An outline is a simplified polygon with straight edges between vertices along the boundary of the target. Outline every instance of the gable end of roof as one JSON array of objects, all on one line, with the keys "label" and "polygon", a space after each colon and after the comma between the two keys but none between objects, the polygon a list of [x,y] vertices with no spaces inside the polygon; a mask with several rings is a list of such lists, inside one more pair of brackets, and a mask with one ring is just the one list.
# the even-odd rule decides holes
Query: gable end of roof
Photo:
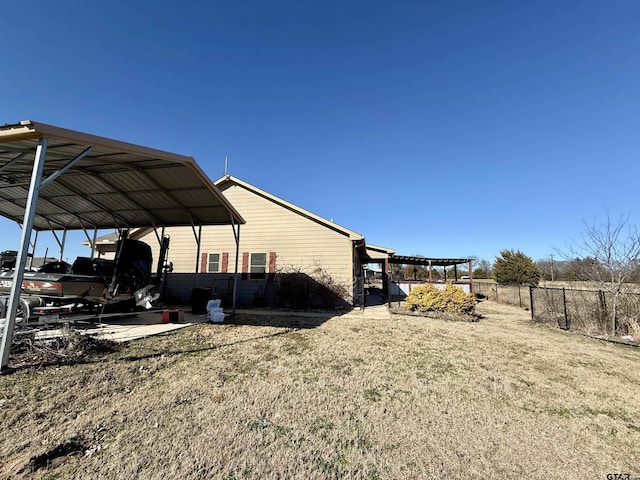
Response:
[{"label": "gable end of roof", "polygon": [[317,215],[256,187],[250,184],[230,175],[226,175],[215,181],[214,185],[224,192],[225,189],[232,185],[238,186],[293,212],[320,224],[337,232],[345,235],[354,240],[361,240],[365,237],[358,233]]}]

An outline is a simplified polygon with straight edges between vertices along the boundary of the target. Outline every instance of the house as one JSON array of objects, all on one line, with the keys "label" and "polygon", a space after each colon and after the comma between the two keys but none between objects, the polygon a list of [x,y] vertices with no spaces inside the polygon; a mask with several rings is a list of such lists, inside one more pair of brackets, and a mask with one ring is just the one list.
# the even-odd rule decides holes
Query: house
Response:
[{"label": "house", "polygon": [[[387,256],[395,251],[379,247],[367,246],[362,235],[312,213],[232,176],[227,175],[214,182],[217,187],[246,221],[236,232],[226,226],[204,225],[200,236],[192,227],[169,227],[163,232],[171,237],[168,260],[172,265],[172,273],[167,276],[165,294],[180,301],[187,300],[194,286],[211,288],[213,295],[223,299],[223,304],[229,305],[235,281],[237,305],[282,306],[305,308],[332,305],[360,305],[364,294],[363,265],[370,262],[386,263]],[[150,229],[139,229],[132,233],[132,237],[144,241],[152,246],[155,259],[158,253],[157,233]],[[195,260],[198,247],[199,254]]]}]

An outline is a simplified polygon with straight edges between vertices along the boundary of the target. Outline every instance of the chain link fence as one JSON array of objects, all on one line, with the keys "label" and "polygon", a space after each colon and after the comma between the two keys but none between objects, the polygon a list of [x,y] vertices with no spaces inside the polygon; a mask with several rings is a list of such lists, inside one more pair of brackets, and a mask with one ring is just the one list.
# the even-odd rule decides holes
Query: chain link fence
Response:
[{"label": "chain link fence", "polygon": [[529,309],[531,308],[529,287],[522,286],[500,285],[493,283],[488,283],[474,282],[473,287],[474,294],[480,295],[496,302],[517,306],[521,308]]},{"label": "chain link fence", "polygon": [[[550,323],[564,329],[592,335],[607,336],[613,334],[617,336],[631,335],[635,338],[640,338],[640,293],[619,293],[616,300],[613,293],[600,290],[577,290],[561,288],[541,288],[531,287],[531,297],[533,302],[532,317],[534,321]],[[613,310],[614,304],[616,304],[615,319]]]},{"label": "chain link fence", "polygon": [[[636,339],[640,339],[640,293],[619,293],[615,299],[614,294],[601,290],[512,286],[484,283],[474,283],[474,292],[496,302],[507,304],[530,310],[534,321],[552,324],[562,329],[598,336],[610,336],[614,331],[616,336],[632,335]],[[616,305],[615,320],[613,312],[614,303]]]}]

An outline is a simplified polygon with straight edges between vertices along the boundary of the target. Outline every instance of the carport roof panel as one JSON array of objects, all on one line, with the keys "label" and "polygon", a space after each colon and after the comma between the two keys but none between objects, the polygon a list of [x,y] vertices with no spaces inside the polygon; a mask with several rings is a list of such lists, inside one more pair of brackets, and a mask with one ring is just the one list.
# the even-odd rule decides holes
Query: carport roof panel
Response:
[{"label": "carport roof panel", "polygon": [[91,151],[49,185],[40,191],[33,227],[37,230],[127,227],[176,226],[218,224],[240,223],[245,223],[241,216],[200,168],[193,158],[31,121],[0,126],[0,215],[22,223],[38,142],[45,137],[48,141],[43,180],[60,169],[86,149],[92,147]]}]

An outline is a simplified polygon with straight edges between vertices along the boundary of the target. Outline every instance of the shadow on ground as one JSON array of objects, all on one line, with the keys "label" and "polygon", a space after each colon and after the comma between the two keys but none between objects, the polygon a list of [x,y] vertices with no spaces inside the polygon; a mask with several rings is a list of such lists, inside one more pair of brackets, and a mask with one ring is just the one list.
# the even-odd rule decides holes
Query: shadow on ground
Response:
[{"label": "shadow on ground", "polygon": [[288,327],[270,334],[258,335],[237,341],[191,348],[153,349],[147,353],[136,355],[127,355],[127,344],[106,341],[102,350],[90,352],[76,357],[67,356],[54,358],[49,355],[41,358],[37,351],[21,352],[12,355],[11,362],[15,367],[11,369],[11,373],[35,368],[39,370],[47,368],[56,368],[61,366],[84,365],[104,362],[106,355],[120,352],[123,355],[115,359],[116,362],[133,362],[148,359],[186,355],[218,350],[262,339],[281,336],[300,330],[295,327]]},{"label": "shadow on ground", "polygon": [[276,311],[242,311],[241,313],[231,314],[225,317],[224,324],[250,326],[269,327],[299,329],[309,329],[318,327],[330,319],[348,313],[343,310],[333,312],[304,312],[284,311],[280,312]]},{"label": "shadow on ground", "polygon": [[[40,369],[68,365],[90,364],[103,361],[106,354],[121,351],[120,361],[135,361],[147,358],[198,353],[209,350],[215,350],[260,339],[284,335],[293,331],[316,328],[332,318],[349,313],[351,310],[339,309],[340,310],[323,312],[263,310],[246,310],[233,314],[227,314],[223,324],[210,324],[212,328],[225,326],[273,327],[279,330],[265,335],[257,335],[247,339],[232,343],[188,348],[178,348],[159,351],[153,350],[147,354],[139,355],[126,355],[126,343],[122,344],[106,339],[99,339],[91,333],[100,334],[100,324],[97,320],[76,322],[69,329],[62,332],[58,338],[36,341],[32,336],[23,338],[23,345],[14,345],[10,362],[14,367],[12,371],[34,368]],[[156,326],[161,322],[162,310],[140,314],[123,314],[109,318],[111,326],[138,328],[145,325]],[[185,317],[191,324],[207,322],[205,316],[188,313]],[[147,336],[163,336],[174,335],[174,330],[163,332],[155,332]],[[75,348],[78,339],[84,341]]]},{"label": "shadow on ground", "polygon": [[373,286],[365,288],[365,307],[378,306],[383,305],[388,302],[385,293],[381,288]]}]

